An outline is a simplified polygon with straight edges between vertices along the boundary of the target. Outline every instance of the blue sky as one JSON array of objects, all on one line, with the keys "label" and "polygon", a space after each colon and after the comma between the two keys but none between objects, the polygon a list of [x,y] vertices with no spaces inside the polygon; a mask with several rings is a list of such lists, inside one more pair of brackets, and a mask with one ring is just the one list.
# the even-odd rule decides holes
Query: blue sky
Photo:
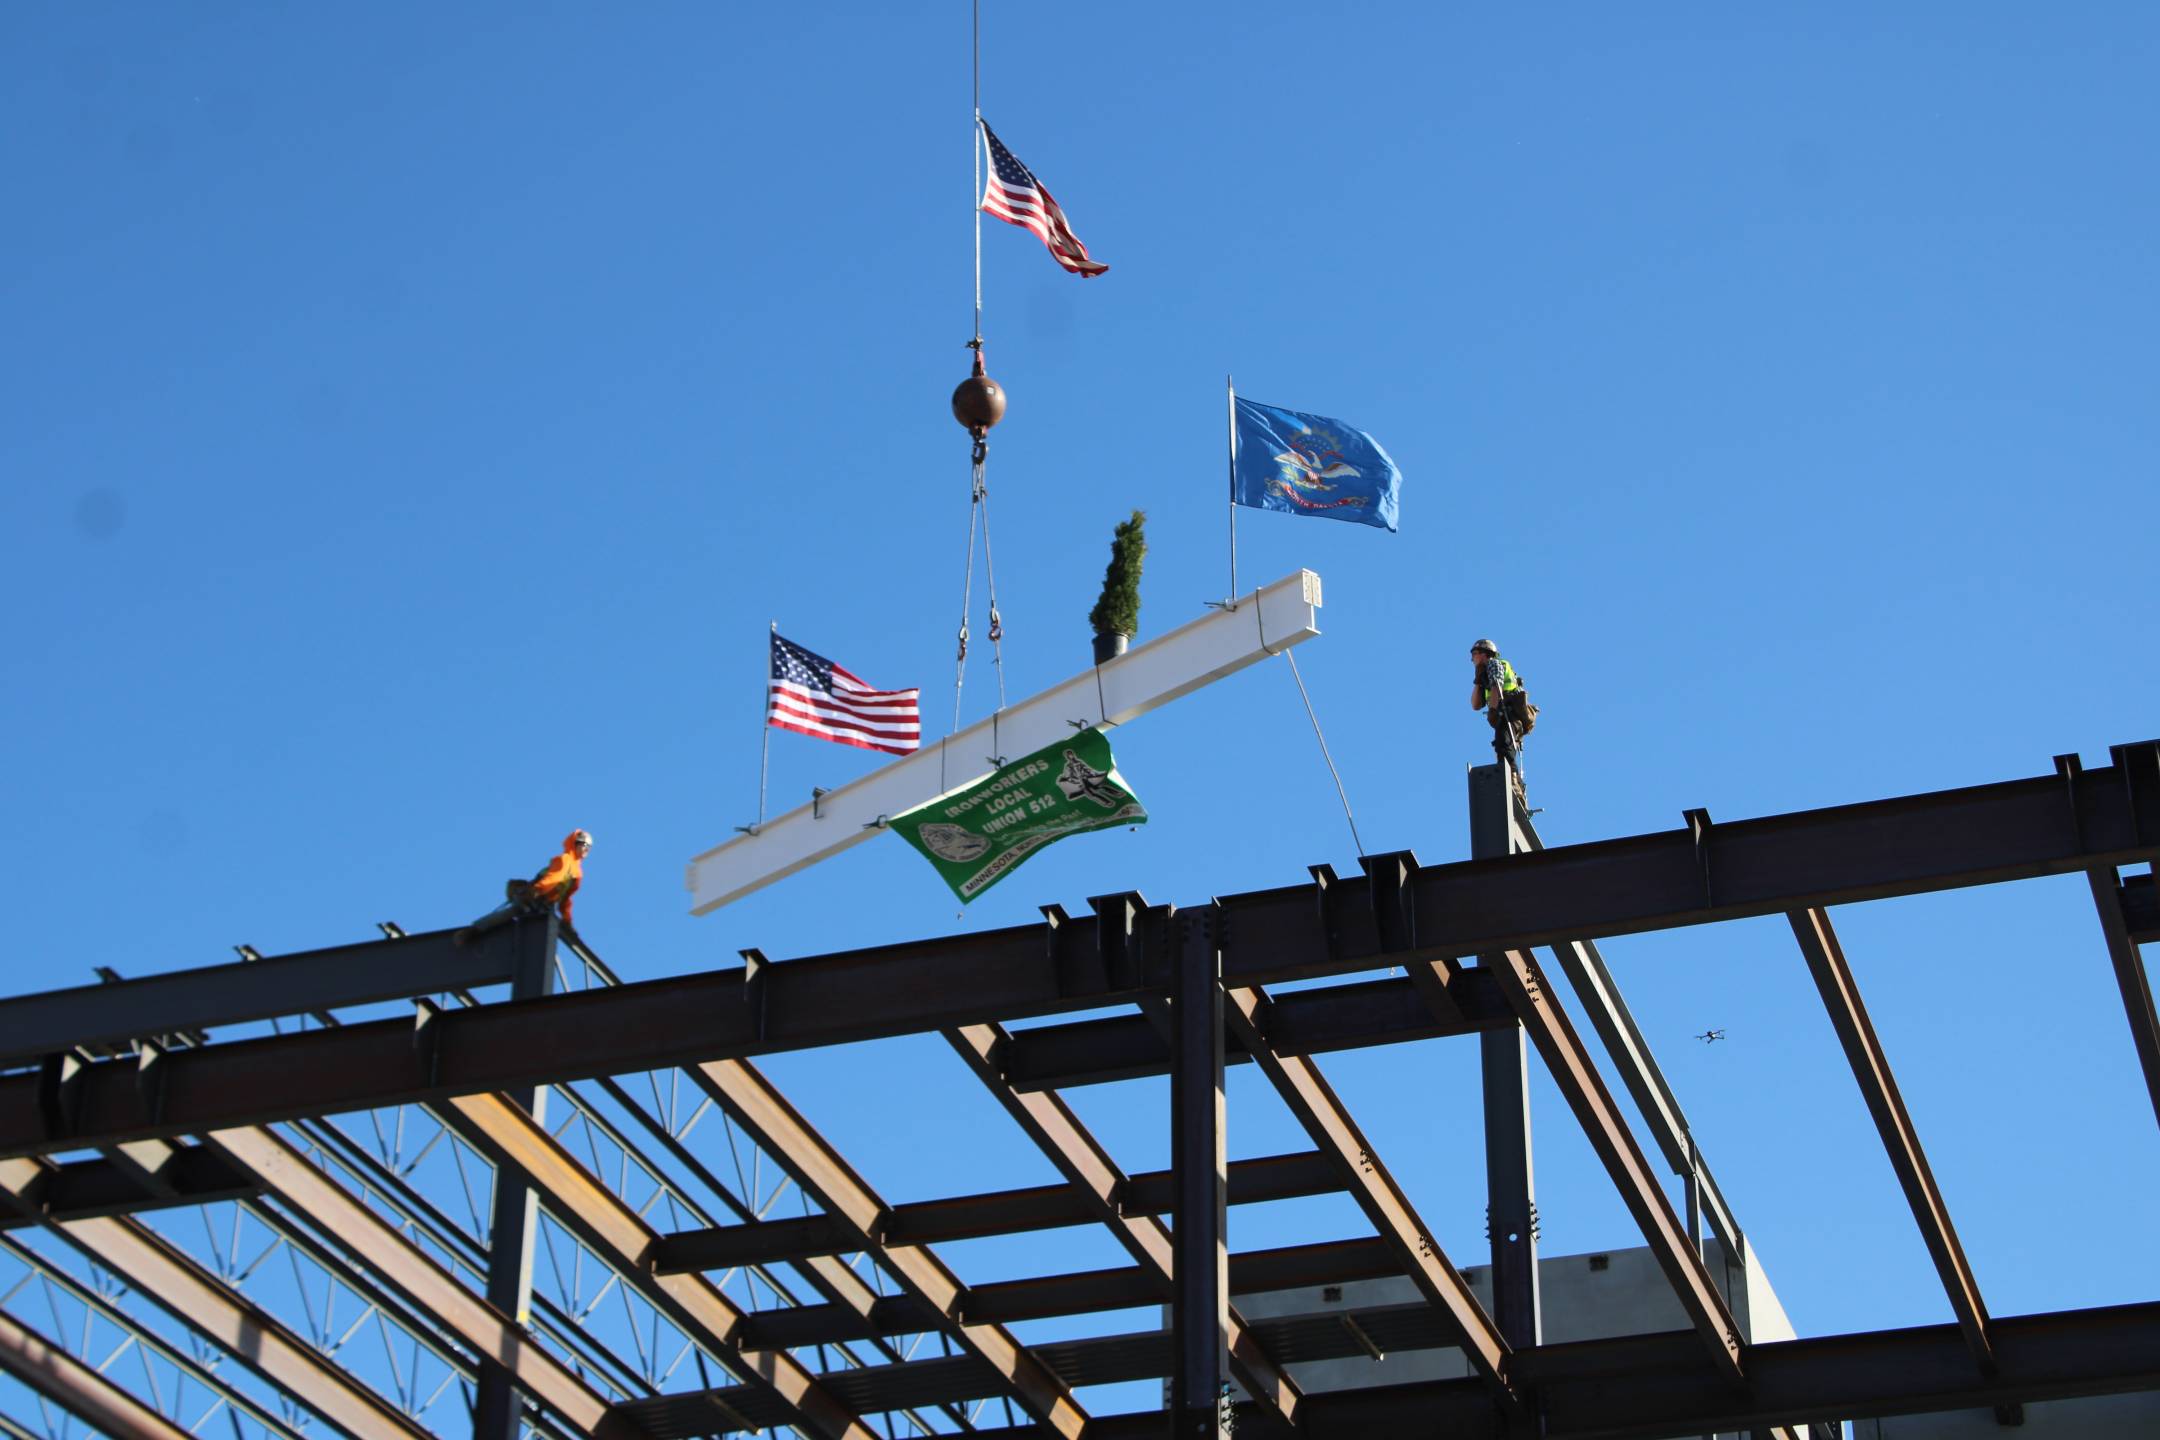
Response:
[{"label": "blue sky", "polygon": [[[272,954],[466,920],[578,824],[598,835],[579,919],[598,950],[634,978],[1032,920],[1035,905],[1130,888],[1171,903],[1289,882],[1356,856],[1286,668],[1261,666],[1117,733],[1118,757],[1153,822],[1060,845],[961,915],[921,860],[882,839],[703,920],[685,915],[681,865],[754,813],[766,622],[882,685],[916,684],[944,727],[967,515],[966,441],[945,410],[972,325],[965,6],[83,6],[0,14],[0,552],[20,614],[4,656],[12,933],[0,985],[15,992],[220,961],[242,940]],[[1166,631],[1225,590],[1221,385],[1372,430],[1404,467],[1401,534],[1247,512],[1240,578],[1321,572],[1326,635],[1299,654],[1368,848],[1466,854],[1462,768],[1488,753],[1465,701],[1468,639],[1496,635],[1545,708],[1529,771],[1549,844],[1671,828],[1691,805],[1727,819],[2046,772],[2051,756],[2160,734],[2150,591],[2160,194],[2150,156],[2160,16],[2142,5],[1563,6],[1485,15],[1457,5],[1026,6],[990,3],[982,104],[1111,273],[1069,278],[1024,231],[984,225],[989,364],[1012,398],[990,456],[1009,689],[1024,696],[1080,670],[1110,527],[1135,505],[1150,512],[1143,631]],[[2160,1239],[2133,1221],[2160,1180],[2160,1148],[2082,880],[1856,907],[1835,916],[1991,1308],[2005,1314],[2160,1294]],[[1950,1313],[1782,920],[1613,942],[1606,952],[1802,1333],[1932,1322]],[[935,1041],[773,1061],[770,1071],[893,1200],[1047,1179],[1046,1169]],[[1484,1262],[1473,1057],[1460,1041],[1327,1062],[1458,1265]],[[1540,1201],[1548,1254],[1635,1244],[1625,1212],[1540,1076]],[[1141,1083],[1075,1097],[1132,1170],[1166,1155],[1161,1093]],[[774,735],[774,808],[866,772],[876,756]],[[970,1280],[1112,1262],[1106,1238],[954,1252]],[[1363,1232],[1346,1206],[1238,1213],[1238,1247]],[[1235,1154],[1297,1146],[1275,1101],[1244,1074],[1232,1090]],[[985,715],[995,688],[978,646],[965,709]]]}]

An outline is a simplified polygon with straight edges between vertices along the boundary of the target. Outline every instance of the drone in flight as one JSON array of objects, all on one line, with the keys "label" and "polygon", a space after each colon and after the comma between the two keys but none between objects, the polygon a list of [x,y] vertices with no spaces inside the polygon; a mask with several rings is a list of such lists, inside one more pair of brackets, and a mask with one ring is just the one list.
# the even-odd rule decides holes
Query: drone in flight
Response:
[{"label": "drone in flight", "polygon": [[1724,1029],[1710,1029],[1693,1037],[1707,1044],[1712,1044],[1728,1038]]}]

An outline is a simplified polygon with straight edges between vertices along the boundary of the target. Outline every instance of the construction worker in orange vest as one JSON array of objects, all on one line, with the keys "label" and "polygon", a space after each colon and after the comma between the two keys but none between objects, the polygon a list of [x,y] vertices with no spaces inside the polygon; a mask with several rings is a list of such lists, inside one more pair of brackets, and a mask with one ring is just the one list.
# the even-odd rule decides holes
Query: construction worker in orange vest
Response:
[{"label": "construction worker in orange vest", "polygon": [[556,909],[560,917],[562,932],[574,940],[578,936],[573,921],[573,897],[581,885],[583,860],[593,847],[592,835],[583,829],[574,829],[563,841],[562,848],[537,877],[530,880],[512,879],[505,883],[506,903],[459,933],[459,944],[501,924]]}]

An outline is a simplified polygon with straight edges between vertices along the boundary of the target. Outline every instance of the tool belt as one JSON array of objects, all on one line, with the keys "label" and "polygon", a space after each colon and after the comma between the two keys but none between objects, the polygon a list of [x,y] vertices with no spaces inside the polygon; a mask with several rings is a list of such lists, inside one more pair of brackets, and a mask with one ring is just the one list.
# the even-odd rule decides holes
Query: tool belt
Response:
[{"label": "tool belt", "polygon": [[1504,693],[1504,701],[1508,718],[1525,736],[1534,729],[1539,708],[1530,702],[1526,691],[1518,689]]}]

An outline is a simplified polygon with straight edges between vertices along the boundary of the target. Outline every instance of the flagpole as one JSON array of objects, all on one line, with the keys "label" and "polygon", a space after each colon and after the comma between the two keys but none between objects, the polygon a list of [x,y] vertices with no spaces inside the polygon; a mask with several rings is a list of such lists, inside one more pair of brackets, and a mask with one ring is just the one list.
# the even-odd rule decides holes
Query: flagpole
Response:
[{"label": "flagpole", "polygon": [[[761,699],[761,754],[759,803],[757,825],[761,828],[766,814],[770,735],[770,695],[772,646],[769,638],[766,674],[765,692]],[[777,621],[769,621],[770,637],[777,637]]]},{"label": "flagpole", "polygon": [[1230,608],[1235,608],[1238,593],[1236,536],[1235,531],[1237,442],[1234,379],[1226,372],[1227,417],[1228,421],[1228,448],[1230,584]]}]

